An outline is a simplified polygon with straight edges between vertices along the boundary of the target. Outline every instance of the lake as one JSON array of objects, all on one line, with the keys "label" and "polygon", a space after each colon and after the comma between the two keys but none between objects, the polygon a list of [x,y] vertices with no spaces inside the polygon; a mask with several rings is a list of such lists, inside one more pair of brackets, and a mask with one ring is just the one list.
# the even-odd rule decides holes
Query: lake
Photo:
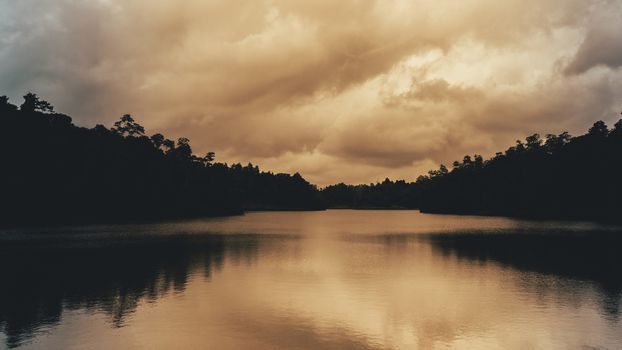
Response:
[{"label": "lake", "polygon": [[200,219],[165,223],[0,231],[0,348],[47,349],[435,349],[541,349],[622,348],[621,228],[588,223],[519,220],[506,218],[422,214],[417,211],[373,211],[331,210],[315,212],[254,212],[235,217]]}]

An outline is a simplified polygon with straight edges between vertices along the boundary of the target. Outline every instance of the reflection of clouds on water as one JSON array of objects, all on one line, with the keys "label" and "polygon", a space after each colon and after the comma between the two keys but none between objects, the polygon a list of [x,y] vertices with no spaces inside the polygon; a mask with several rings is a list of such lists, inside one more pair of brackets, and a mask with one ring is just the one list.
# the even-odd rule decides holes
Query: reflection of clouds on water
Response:
[{"label": "reflection of clouds on water", "polygon": [[[331,335],[330,328],[352,330],[356,333],[366,335],[372,344],[383,344],[385,348],[416,346],[423,348],[443,346],[486,348],[538,348],[565,345],[571,348],[593,343],[582,333],[564,336],[554,344],[551,339],[552,326],[562,335],[571,330],[591,329],[592,334],[599,334],[620,326],[613,321],[591,316],[594,309],[598,307],[598,290],[586,286],[579,305],[570,305],[563,300],[574,292],[556,290],[573,284],[560,284],[568,279],[532,273],[548,280],[544,291],[558,299],[544,298],[521,284],[525,273],[483,261],[471,261],[450,255],[443,257],[430,245],[414,240],[393,237],[392,245],[376,244],[367,236],[358,241],[350,239],[344,245],[340,239],[327,242],[321,255],[316,249],[317,242],[304,248],[303,256],[309,261],[288,261],[287,269],[299,278],[294,285],[297,289],[288,295],[276,295],[264,288],[266,283],[272,287],[281,286],[278,282],[261,280],[273,267],[261,262],[256,270],[248,274],[260,274],[255,280],[244,278],[240,294],[229,290],[225,294],[245,311],[244,318],[246,323],[261,324],[268,321],[272,315],[286,315],[291,318],[291,326],[295,331],[299,318],[314,320],[315,327]],[[292,278],[282,271],[274,277],[291,282]],[[247,302],[249,295],[263,303]],[[598,339],[592,344],[613,344]],[[306,277],[299,277],[300,271],[305,271]],[[590,325],[583,324],[591,317]]]},{"label": "reflection of clouds on water", "polygon": [[283,317],[274,317],[270,315],[265,315],[265,319],[260,322],[253,319],[237,318],[231,327],[244,334],[253,334],[257,340],[266,344],[271,348],[288,349],[304,349],[345,350],[353,349],[362,350],[387,349],[380,343],[368,338],[364,333],[360,333],[355,330],[335,325],[329,327],[318,325],[315,319],[308,319],[300,315],[287,314]]},{"label": "reflection of clouds on water", "polygon": [[[254,213],[234,218],[185,221],[171,224],[94,227],[63,234],[61,239],[49,232],[30,233],[26,240],[13,239],[19,234],[0,233],[0,270],[4,280],[12,281],[9,289],[0,289],[0,317],[9,346],[64,348],[81,347],[117,348],[129,344],[141,348],[206,347],[225,349],[251,348],[260,350],[278,347],[319,349],[460,348],[580,348],[585,345],[609,348],[620,342],[620,282],[610,264],[621,262],[614,249],[620,245],[612,230],[571,224],[526,222],[508,219],[424,215],[416,212],[330,211],[315,213]],[[39,338],[42,329],[50,330]]]},{"label": "reflection of clouds on water", "polygon": [[[253,263],[261,241],[254,235],[226,236],[218,235],[196,236],[179,235],[101,242],[84,240],[79,236],[80,243],[68,241],[55,241],[53,246],[29,238],[27,246],[19,241],[5,242],[0,252],[0,269],[4,282],[0,292],[0,321],[9,347],[17,346],[31,338],[39,330],[59,323],[64,310],[86,309],[106,313],[113,327],[123,327],[127,317],[134,312],[141,301],[153,302],[169,293],[182,293],[185,289],[190,275],[199,269],[203,271],[205,278],[210,278],[213,271],[220,271],[227,258],[233,263]],[[56,239],[51,237],[43,242]]]},{"label": "reflection of clouds on water", "polygon": [[[559,291],[568,294],[563,298],[572,300],[573,296],[586,288],[586,285],[593,286],[598,289],[603,308],[611,316],[617,318],[620,313],[620,303],[622,295],[622,278],[618,270],[622,263],[620,248],[622,244],[622,235],[617,231],[604,231],[600,230],[582,231],[575,230],[571,231],[549,230],[541,230],[506,231],[502,233],[490,234],[475,232],[467,232],[439,235],[429,235],[425,238],[430,241],[435,249],[445,255],[452,255],[460,259],[483,262],[491,261],[523,271],[537,272],[548,276],[525,279],[539,289]],[[563,284],[571,284],[571,287]]]},{"label": "reflection of clouds on water", "polygon": [[617,267],[622,266],[622,256],[619,252],[622,245],[622,237],[619,227],[605,227],[596,224],[584,223],[541,222],[518,222],[515,228],[501,228],[490,230],[464,230],[440,233],[422,234],[381,234],[368,237],[357,237],[349,234],[348,239],[378,243],[388,248],[401,252],[409,249],[409,245],[420,243],[429,243],[435,253],[447,259],[456,259],[462,263],[469,263],[481,266],[490,262],[521,271],[516,281],[525,287],[533,290],[542,296],[552,293],[557,294],[559,303],[579,304],[575,301],[590,299],[595,293],[606,316],[617,320],[620,315],[622,300],[622,278]]},{"label": "reflection of clouds on water", "polygon": [[[566,337],[577,342],[572,346],[590,344],[588,333],[596,334],[608,330],[622,330],[620,318],[622,299],[622,280],[617,267],[622,265],[622,256],[618,254],[622,241],[618,229],[580,223],[546,222],[540,227],[537,222],[526,222],[511,228],[498,228],[486,230],[462,230],[427,234],[393,233],[359,236],[354,234],[344,235],[340,239],[350,243],[381,246],[388,261],[415,271],[410,278],[426,283],[434,283],[428,296],[414,290],[408,297],[424,299],[428,302],[410,309],[417,317],[406,315],[404,322],[411,321],[416,334],[424,335],[418,341],[419,346],[425,348],[448,342],[457,346],[465,332],[470,333],[473,340],[478,332],[485,340],[490,329],[501,328],[500,324],[515,322],[499,318],[505,314],[532,325],[516,325],[517,329],[533,328],[534,334],[525,338],[533,340],[553,323],[577,329],[582,337]],[[546,337],[536,341],[522,343],[508,335],[503,347],[522,348],[545,344]],[[427,304],[448,306],[436,315],[425,319]],[[408,311],[409,300],[400,300],[397,304]],[[559,320],[545,318],[545,313],[557,314]],[[417,278],[429,271],[432,278]],[[444,316],[445,311],[458,313],[450,317]],[[500,314],[489,313],[492,306]],[[447,290],[456,290],[458,295],[453,295]],[[436,274],[446,277],[436,280]],[[434,307],[427,311],[432,315]],[[388,283],[386,289],[393,289]]]}]

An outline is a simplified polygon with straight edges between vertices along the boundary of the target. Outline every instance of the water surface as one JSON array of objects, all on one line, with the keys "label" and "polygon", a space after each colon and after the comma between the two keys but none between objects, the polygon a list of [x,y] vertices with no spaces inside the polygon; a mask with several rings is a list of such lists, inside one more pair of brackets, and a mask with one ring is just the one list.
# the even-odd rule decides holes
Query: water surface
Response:
[{"label": "water surface", "polygon": [[181,221],[172,223],[0,231],[0,347],[32,349],[164,349],[179,348],[254,349],[515,349],[620,348],[622,340],[621,310],[622,288],[619,228],[586,223],[523,221],[503,218],[427,215],[412,211],[362,211],[334,210],[323,212],[256,212],[237,217]]}]

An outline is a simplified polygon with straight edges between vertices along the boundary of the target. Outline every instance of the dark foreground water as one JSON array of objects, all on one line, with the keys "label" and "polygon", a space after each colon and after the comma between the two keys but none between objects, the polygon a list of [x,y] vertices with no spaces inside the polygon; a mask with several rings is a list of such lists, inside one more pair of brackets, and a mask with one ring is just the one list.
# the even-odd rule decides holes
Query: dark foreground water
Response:
[{"label": "dark foreground water", "polygon": [[622,296],[622,232],[616,228],[584,223],[535,222],[498,218],[427,215],[412,211],[334,211],[323,212],[251,213],[244,216],[160,224],[82,227],[69,229],[0,231],[0,348],[73,349],[407,349],[541,349],[622,348],[621,300]]}]

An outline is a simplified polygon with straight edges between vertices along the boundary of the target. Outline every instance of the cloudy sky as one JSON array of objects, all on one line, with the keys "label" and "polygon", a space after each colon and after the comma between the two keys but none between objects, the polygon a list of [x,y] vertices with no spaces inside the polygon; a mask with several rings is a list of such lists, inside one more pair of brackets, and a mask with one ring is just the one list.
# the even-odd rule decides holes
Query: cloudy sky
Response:
[{"label": "cloudy sky", "polygon": [[72,117],[78,126],[111,125],[122,113],[131,113],[151,133],[161,132],[172,138],[188,136],[196,152],[216,151],[218,161],[252,163],[273,171],[298,172],[319,186],[335,182],[366,183],[390,177],[411,180],[430,169],[474,153],[489,156],[532,133],[582,133],[598,118],[613,124],[622,109],[622,0],[264,0],[0,0],[0,94],[8,94],[16,105],[25,91],[34,91]]}]

